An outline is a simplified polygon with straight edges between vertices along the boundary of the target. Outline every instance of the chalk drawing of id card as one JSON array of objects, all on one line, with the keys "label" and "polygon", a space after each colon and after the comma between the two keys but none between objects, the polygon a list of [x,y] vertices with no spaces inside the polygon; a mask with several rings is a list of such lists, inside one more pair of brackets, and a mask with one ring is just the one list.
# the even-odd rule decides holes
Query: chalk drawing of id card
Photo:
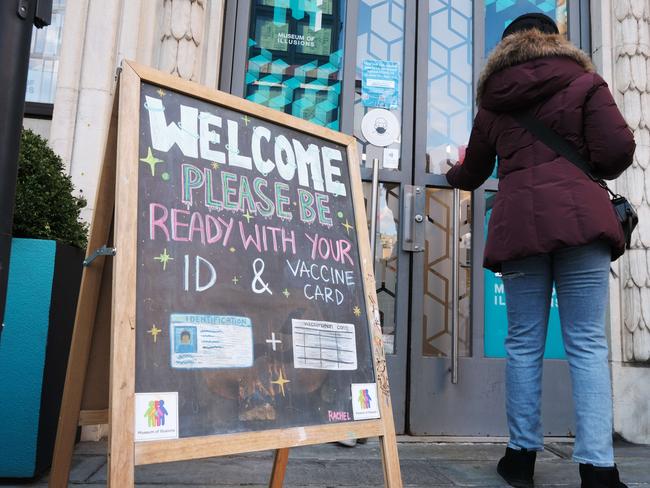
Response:
[{"label": "chalk drawing of id card", "polygon": [[207,369],[252,367],[253,363],[253,342],[252,323],[250,319],[246,317],[215,315],[181,314],[171,314],[170,321],[171,367],[181,369]]}]

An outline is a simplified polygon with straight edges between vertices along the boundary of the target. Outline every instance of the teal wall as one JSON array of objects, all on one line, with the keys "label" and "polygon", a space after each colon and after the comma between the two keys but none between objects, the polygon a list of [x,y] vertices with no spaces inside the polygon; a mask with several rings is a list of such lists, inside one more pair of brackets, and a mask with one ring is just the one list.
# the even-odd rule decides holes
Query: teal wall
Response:
[{"label": "teal wall", "polygon": [[35,467],[43,373],[47,343],[51,296],[56,249],[55,241],[25,239],[13,239],[12,244],[4,329],[0,337],[0,442],[0,477],[33,477]]},{"label": "teal wall", "polygon": [[[500,358],[505,358],[505,348],[504,343],[507,333],[507,316],[505,296],[502,279],[485,269],[485,334],[484,339],[485,351],[485,357]],[[554,289],[547,335],[545,358],[550,359],[566,359],[561,333],[557,298]]]},{"label": "teal wall", "polygon": [[[484,351],[485,357],[494,358],[504,358],[506,354],[504,342],[507,335],[507,318],[506,301],[502,279],[489,270],[484,270],[485,289],[484,287],[485,308]],[[552,298],[547,335],[545,359],[566,359],[562,338],[557,297],[554,288]],[[486,238],[488,224],[491,214],[491,210],[486,213],[485,226],[485,232]]]}]

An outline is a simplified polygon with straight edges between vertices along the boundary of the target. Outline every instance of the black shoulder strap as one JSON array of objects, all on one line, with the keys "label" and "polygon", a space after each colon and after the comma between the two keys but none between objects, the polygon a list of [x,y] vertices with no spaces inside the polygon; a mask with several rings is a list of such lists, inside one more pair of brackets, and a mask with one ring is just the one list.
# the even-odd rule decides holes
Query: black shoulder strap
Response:
[{"label": "black shoulder strap", "polygon": [[539,140],[579,168],[593,180],[598,181],[591,172],[591,168],[578,151],[570,142],[545,125],[535,117],[527,109],[526,111],[511,113],[512,117],[522,126],[536,136]]}]

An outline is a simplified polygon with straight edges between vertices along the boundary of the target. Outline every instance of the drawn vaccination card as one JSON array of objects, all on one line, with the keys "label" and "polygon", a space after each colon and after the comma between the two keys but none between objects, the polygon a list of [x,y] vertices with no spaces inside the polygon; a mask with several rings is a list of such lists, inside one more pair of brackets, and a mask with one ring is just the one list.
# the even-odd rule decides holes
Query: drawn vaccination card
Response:
[{"label": "drawn vaccination card", "polygon": [[301,369],[346,370],[357,370],[357,358],[355,328],[354,324],[309,320],[292,319],[293,354],[294,362],[294,368]]},{"label": "drawn vaccination card", "polygon": [[252,323],[249,318],[236,316],[185,314],[172,314],[170,318],[171,366],[178,369],[204,369],[237,368],[251,367],[253,363],[253,340]]}]

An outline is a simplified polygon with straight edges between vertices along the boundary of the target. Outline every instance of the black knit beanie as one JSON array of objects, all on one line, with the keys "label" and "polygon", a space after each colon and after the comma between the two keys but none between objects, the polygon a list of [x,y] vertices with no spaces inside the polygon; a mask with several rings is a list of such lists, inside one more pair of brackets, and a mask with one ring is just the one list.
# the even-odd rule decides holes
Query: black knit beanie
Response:
[{"label": "black knit beanie", "polygon": [[502,39],[517,32],[533,29],[536,29],[546,34],[558,34],[559,32],[558,28],[554,20],[544,14],[538,13],[527,13],[516,18],[503,32]]}]

